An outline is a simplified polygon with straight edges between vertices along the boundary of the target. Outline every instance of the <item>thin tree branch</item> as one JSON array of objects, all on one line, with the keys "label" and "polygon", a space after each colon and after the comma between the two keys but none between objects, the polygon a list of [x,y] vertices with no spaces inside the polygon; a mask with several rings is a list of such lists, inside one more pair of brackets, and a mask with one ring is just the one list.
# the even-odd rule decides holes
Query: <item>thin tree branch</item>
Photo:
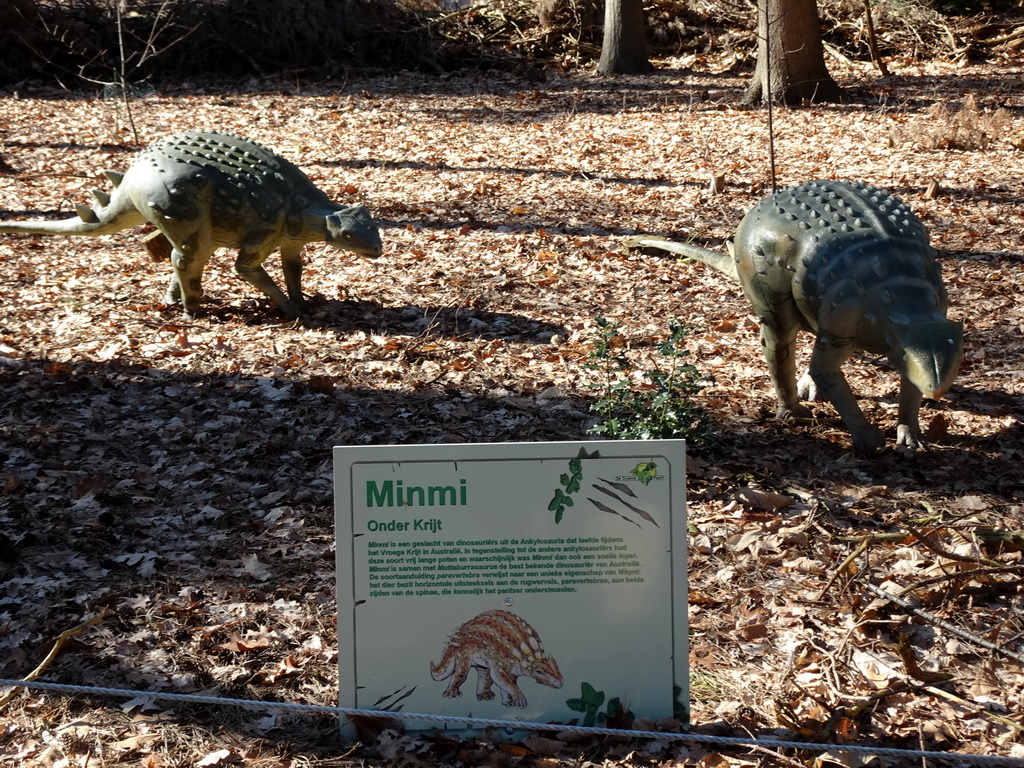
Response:
[{"label": "thin tree branch", "polygon": [[930,624],[941,628],[961,639],[992,651],[1006,656],[1024,664],[1024,654],[1017,653],[968,631],[960,628],[921,609],[900,597],[881,588],[866,580],[862,583],[867,589],[883,599],[897,604],[906,611]]}]

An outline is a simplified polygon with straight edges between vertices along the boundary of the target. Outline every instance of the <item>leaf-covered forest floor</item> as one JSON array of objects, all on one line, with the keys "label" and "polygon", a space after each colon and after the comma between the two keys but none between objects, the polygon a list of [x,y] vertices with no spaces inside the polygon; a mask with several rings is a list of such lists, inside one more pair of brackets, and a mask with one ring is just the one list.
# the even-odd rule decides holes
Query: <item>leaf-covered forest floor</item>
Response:
[{"label": "leaf-covered forest floor", "polygon": [[[334,705],[337,697],[331,446],[349,444],[565,440],[586,436],[597,374],[586,367],[597,316],[618,320],[640,371],[675,318],[691,324],[692,363],[715,379],[700,397],[716,426],[712,440],[692,450],[689,480],[692,721],[698,731],[1024,756],[1024,666],[970,636],[1024,653],[1024,565],[1019,538],[996,546],[978,533],[1024,530],[1024,281],[1024,69],[1018,65],[891,62],[893,78],[832,62],[837,76],[862,99],[854,104],[775,111],[779,185],[819,178],[864,179],[902,195],[932,231],[951,298],[951,317],[965,323],[966,358],[953,390],[921,411],[931,450],[855,459],[830,407],[818,404],[814,423],[779,423],[751,312],[736,286],[704,265],[619,250],[622,236],[648,232],[721,246],[745,210],[769,191],[766,111],[738,107],[745,79],[700,60],[693,71],[666,59],[655,76],[636,78],[551,73],[526,80],[496,72],[433,78],[406,73],[329,83],[184,84],[132,102],[141,142],[191,127],[230,130],[267,144],[301,167],[333,200],[366,202],[380,223],[386,253],[373,262],[320,246],[308,247],[305,286],[315,308],[308,324],[291,324],[232,271],[232,256],[216,256],[205,274],[206,314],[188,322],[161,302],[170,267],[147,258],[137,231],[97,239],[0,235],[0,677],[28,675],[60,632],[102,616],[66,646],[43,677],[55,681]],[[611,763],[810,764],[809,755],[711,754],[697,745],[545,740],[525,749],[389,732],[358,747],[336,741],[331,720],[224,709],[20,693],[0,718],[0,765],[268,766],[398,764],[574,765]],[[0,94],[0,155],[17,173],[0,176],[0,216],[67,216],[138,150],[119,103],[84,94],[27,88]],[[894,439],[896,376],[867,356],[846,365],[868,417]],[[928,612],[921,618],[868,590],[880,584]],[[973,118],[983,147],[962,149],[950,137]],[[935,619],[971,633],[958,638]]]}]

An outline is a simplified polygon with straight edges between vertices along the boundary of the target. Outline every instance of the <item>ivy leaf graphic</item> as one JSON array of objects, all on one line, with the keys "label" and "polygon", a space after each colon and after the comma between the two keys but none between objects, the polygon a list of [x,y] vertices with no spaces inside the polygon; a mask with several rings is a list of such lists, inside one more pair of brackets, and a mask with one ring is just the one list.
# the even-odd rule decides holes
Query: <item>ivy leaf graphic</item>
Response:
[{"label": "ivy leaf graphic", "polygon": [[634,467],[631,474],[645,486],[649,484],[655,477],[657,473],[657,465],[653,462],[642,462]]},{"label": "ivy leaf graphic", "polygon": [[559,489],[556,489],[553,497],[548,506],[548,511],[555,511],[562,507],[567,498],[563,492]]}]

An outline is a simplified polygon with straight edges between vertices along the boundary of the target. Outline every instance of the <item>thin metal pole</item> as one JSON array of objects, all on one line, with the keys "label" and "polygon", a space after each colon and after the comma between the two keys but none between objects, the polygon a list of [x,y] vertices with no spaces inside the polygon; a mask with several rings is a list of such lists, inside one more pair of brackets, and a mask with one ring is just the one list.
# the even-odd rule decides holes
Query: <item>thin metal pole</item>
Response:
[{"label": "thin metal pole", "polygon": [[765,54],[764,71],[762,86],[762,91],[767,100],[768,144],[771,192],[777,192],[775,147],[774,140],[774,115],[773,104],[774,100],[771,88],[772,82],[772,59],[771,54],[772,40],[770,30],[772,22],[769,12],[771,0],[758,0],[763,3],[765,24],[764,30],[765,38]]}]

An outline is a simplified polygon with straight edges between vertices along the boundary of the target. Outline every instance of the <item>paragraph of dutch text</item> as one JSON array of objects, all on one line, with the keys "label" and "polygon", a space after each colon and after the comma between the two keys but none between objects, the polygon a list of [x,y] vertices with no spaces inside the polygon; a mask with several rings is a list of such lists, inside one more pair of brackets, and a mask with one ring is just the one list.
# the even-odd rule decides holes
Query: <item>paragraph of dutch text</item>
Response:
[{"label": "paragraph of dutch text", "polygon": [[389,597],[538,593],[571,593],[590,585],[635,585],[644,583],[642,563],[621,537],[581,537],[583,538],[465,540],[414,542],[369,541],[367,545],[367,569],[369,598]]}]

